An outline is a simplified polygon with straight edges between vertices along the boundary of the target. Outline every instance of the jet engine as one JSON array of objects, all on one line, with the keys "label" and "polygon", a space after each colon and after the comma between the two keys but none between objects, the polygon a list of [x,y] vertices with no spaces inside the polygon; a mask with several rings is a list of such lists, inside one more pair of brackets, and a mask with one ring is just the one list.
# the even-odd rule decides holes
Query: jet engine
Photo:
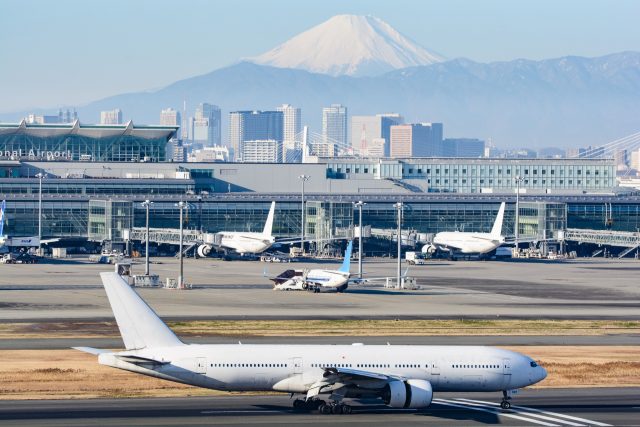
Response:
[{"label": "jet engine", "polygon": [[403,408],[418,409],[428,407],[432,401],[433,393],[431,383],[425,380],[415,379],[410,379],[405,381],[396,380],[392,381],[387,384],[383,398],[387,405],[394,408]]},{"label": "jet engine", "polygon": [[209,245],[204,244],[197,247],[197,254],[198,256],[203,258],[209,256],[210,252],[211,254],[212,247]]},{"label": "jet engine", "polygon": [[432,244],[426,244],[422,247],[421,252],[424,254],[432,254],[436,252],[437,248],[437,247]]}]

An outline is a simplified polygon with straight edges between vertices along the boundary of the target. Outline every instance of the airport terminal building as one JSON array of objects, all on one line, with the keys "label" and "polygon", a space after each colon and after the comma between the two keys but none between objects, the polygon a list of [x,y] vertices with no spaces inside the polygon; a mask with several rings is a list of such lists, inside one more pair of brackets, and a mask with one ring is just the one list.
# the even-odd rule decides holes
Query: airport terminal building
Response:
[{"label": "airport terminal building", "polygon": [[[0,124],[0,197],[7,201],[5,232],[13,236],[38,235],[38,200],[42,197],[43,238],[51,238],[117,241],[122,235],[111,230],[145,225],[145,209],[139,203],[147,199],[154,202],[151,208],[151,227],[178,228],[179,209],[174,205],[181,200],[190,202],[185,217],[185,227],[211,232],[226,230],[261,231],[271,201],[277,201],[274,233],[279,236],[300,236],[302,175],[311,177],[304,183],[306,207],[305,235],[328,237],[349,231],[357,221],[352,202],[364,200],[363,222],[378,230],[395,229],[397,214],[393,204],[401,200],[404,204],[403,227],[425,235],[447,230],[489,231],[501,201],[507,202],[504,233],[513,235],[516,189],[520,187],[520,233],[551,239],[565,228],[608,229],[635,232],[640,228],[640,195],[629,191],[620,192],[616,186],[614,159],[502,159],[430,158],[373,160],[350,158],[315,159],[314,163],[280,164],[166,162],[166,146],[178,128],[161,126],[108,125],[31,125],[23,124]],[[114,220],[89,211],[92,202],[115,203],[115,211],[128,213]],[[44,175],[40,195],[38,174]]]}]

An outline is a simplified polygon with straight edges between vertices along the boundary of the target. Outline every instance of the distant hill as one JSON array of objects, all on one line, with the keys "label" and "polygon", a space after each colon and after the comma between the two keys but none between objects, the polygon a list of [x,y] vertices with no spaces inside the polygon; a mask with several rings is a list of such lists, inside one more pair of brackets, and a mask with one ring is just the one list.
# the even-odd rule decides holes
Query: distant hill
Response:
[{"label": "distant hill", "polygon": [[[598,144],[638,131],[640,126],[640,52],[625,52],[596,58],[566,57],[541,61],[520,60],[483,64],[463,59],[393,71],[376,77],[331,76],[292,69],[278,68],[243,62],[199,76],[179,81],[155,92],[128,93],[96,101],[78,109],[81,120],[85,122],[97,122],[101,110],[121,108],[126,117],[133,117],[137,123],[158,123],[160,110],[169,106],[179,109],[185,98],[191,111],[196,103],[206,101],[222,106],[225,121],[229,111],[243,109],[272,109],[285,102],[303,108],[303,121],[320,131],[321,107],[338,102],[348,106],[350,115],[395,111],[403,114],[408,121],[441,121],[445,123],[445,136],[450,137],[469,137],[492,138],[496,145],[512,147],[559,147]],[[3,120],[16,120],[25,113],[4,116]]]}]

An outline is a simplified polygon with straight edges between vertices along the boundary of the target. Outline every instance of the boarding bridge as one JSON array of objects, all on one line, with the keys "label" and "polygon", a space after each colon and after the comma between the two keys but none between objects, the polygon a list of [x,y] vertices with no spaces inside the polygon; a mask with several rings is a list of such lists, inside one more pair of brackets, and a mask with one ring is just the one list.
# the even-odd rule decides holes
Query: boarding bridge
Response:
[{"label": "boarding bridge", "polygon": [[[160,244],[164,244],[179,245],[180,241],[180,229],[160,228],[149,228],[149,242],[154,242]],[[221,239],[220,235],[213,233],[205,233],[197,230],[187,229],[183,229],[183,245],[209,244],[214,245]],[[145,227],[136,227],[122,231],[125,240],[134,241],[146,241],[146,236],[147,232]]]},{"label": "boarding bridge", "polygon": [[627,248],[618,255],[620,259],[640,246],[640,233],[634,232],[626,232],[606,230],[576,229],[567,229],[560,233],[559,240],[570,241],[574,241],[580,243],[589,243],[604,246],[604,245],[622,247]]}]

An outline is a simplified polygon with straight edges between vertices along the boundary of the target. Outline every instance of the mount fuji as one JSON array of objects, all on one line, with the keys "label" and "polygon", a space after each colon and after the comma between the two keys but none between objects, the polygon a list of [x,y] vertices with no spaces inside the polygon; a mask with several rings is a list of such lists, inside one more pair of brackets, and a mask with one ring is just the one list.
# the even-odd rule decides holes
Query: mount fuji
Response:
[{"label": "mount fuji", "polygon": [[275,67],[300,69],[315,73],[326,74],[333,76],[345,75],[352,76],[376,76],[393,70],[416,66],[429,65],[444,61],[443,57],[427,50],[407,38],[381,19],[372,16],[338,15],[298,35],[269,51],[248,60],[257,64],[266,65]]}]

